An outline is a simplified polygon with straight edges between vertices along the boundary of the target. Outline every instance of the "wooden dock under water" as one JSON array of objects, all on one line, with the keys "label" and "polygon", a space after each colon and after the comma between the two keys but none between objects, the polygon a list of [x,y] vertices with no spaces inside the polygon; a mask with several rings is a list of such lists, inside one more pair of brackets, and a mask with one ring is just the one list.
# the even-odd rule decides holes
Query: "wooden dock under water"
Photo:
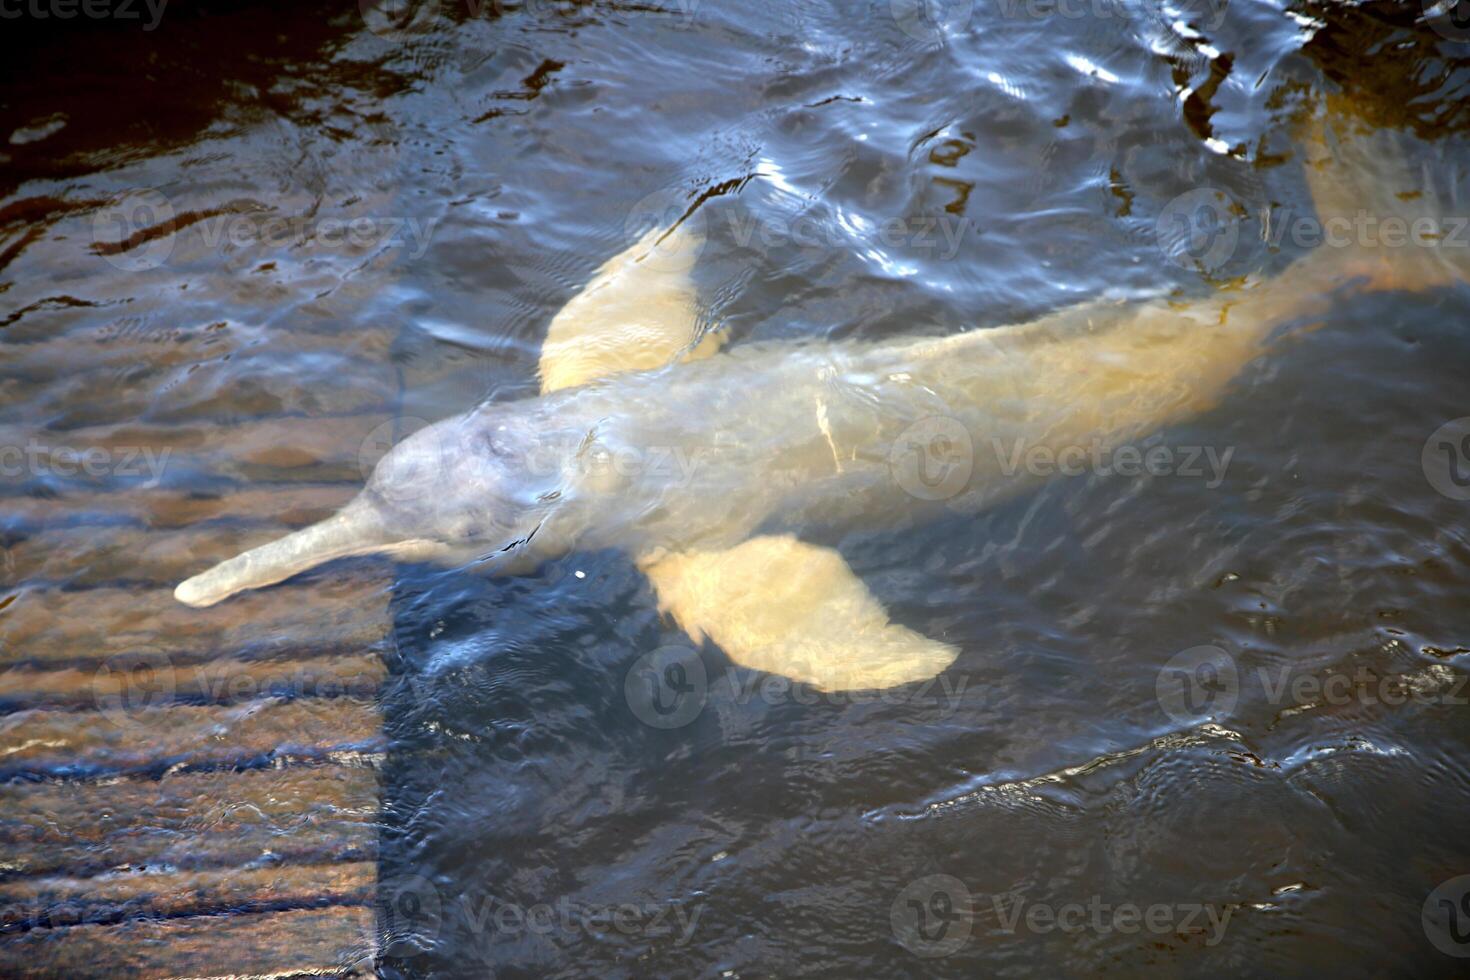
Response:
[{"label": "wooden dock under water", "polygon": [[[385,748],[377,705],[390,640],[387,569],[366,561],[317,572],[308,585],[246,594],[208,610],[187,609],[170,595],[175,583],[219,560],[330,514],[357,491],[357,447],[383,416],[292,420],[246,425],[228,439],[228,459],[190,460],[203,471],[260,475],[248,488],[215,494],[150,488],[8,498],[0,557],[7,587],[0,599],[0,905],[0,977],[228,977],[361,976],[373,974],[380,764]],[[70,445],[168,444],[168,432],[96,428],[65,433]],[[179,452],[210,455],[180,428]]]}]

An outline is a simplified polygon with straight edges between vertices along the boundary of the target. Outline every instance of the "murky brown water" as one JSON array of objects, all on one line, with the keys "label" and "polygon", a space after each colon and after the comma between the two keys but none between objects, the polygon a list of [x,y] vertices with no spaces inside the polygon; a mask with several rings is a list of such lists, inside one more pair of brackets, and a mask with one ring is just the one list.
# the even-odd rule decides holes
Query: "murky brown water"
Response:
[{"label": "murky brown water", "polygon": [[[1296,120],[1331,92],[1440,188],[1445,250],[1465,246],[1469,31],[1416,5],[1210,2],[661,4],[534,2],[379,11],[348,4],[173,3],[155,17],[6,17],[0,164],[0,433],[6,585],[0,618],[8,820],[51,830],[5,836],[7,902],[62,875],[98,875],[126,861],[221,875],[221,905],[170,899],[166,915],[247,919],[285,910],[372,907],[382,976],[1063,975],[1151,970],[1180,975],[1453,975],[1470,952],[1470,853],[1459,832],[1470,797],[1470,550],[1464,429],[1435,430],[1468,414],[1470,287],[1344,293],[1324,321],[1248,368],[1219,406],[1144,443],[1176,453],[1166,473],[1084,471],[980,515],[835,542],[897,620],[962,650],[936,682],[866,701],[767,684],[708,646],[692,653],[702,681],[653,696],[696,698],[677,726],[652,725],[629,674],[651,650],[686,645],[625,554],[580,552],[519,580],[355,559],[201,614],[171,603],[166,590],[216,560],[331,512],[403,429],[493,400],[533,396],[541,338],[552,315],[655,211],[692,206],[710,233],[695,270],[703,318],[745,342],[941,334],[1026,320],[1102,294],[1196,299],[1249,273],[1277,274],[1314,247]],[[81,791],[145,794],[187,776],[185,828],[217,827],[235,844],[127,850],[107,836],[79,845],[56,800]],[[118,656],[164,657],[170,684],[121,701],[97,670]],[[30,970],[55,973],[63,922],[28,912],[0,941],[26,936]],[[249,817],[262,800],[310,798],[248,780],[323,777],[312,819]],[[259,886],[260,867],[340,867],[376,862],[376,884],[316,872]],[[96,925],[160,919],[160,905],[108,899],[80,917]],[[252,666],[234,690],[206,667],[224,653]],[[130,841],[176,833],[163,817],[129,825]],[[1234,203],[1196,225],[1202,192]],[[122,723],[74,734],[95,711]]]}]

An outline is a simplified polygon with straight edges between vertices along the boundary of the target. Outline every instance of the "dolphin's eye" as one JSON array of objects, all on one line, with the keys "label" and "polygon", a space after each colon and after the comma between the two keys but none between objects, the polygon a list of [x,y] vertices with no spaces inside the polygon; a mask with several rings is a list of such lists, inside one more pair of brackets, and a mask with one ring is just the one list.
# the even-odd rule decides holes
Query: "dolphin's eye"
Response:
[{"label": "dolphin's eye", "polygon": [[505,458],[511,455],[513,451],[512,442],[505,430],[505,426],[500,426],[496,430],[484,433],[482,439],[485,448],[495,457]]}]

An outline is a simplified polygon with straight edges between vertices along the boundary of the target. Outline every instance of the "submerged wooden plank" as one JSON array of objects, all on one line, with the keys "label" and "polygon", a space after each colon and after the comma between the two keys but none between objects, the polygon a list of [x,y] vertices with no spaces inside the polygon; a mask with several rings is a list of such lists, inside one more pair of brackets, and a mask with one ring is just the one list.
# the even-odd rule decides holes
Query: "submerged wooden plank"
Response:
[{"label": "submerged wooden plank", "polygon": [[170,586],[218,562],[287,534],[293,529],[284,525],[218,525],[166,531],[126,527],[83,527],[48,530],[9,546],[11,574],[18,580],[46,582],[70,587],[103,585],[120,582],[145,586]]},{"label": "submerged wooden plank", "polygon": [[206,477],[245,480],[361,481],[363,474],[359,459],[367,439],[390,417],[380,410],[361,414],[321,417],[300,416],[259,419],[227,427],[211,422],[168,424],[129,422],[47,431],[21,425],[0,425],[0,445],[16,446],[23,456],[16,464],[81,487],[118,485],[177,487]]},{"label": "submerged wooden plank", "polygon": [[142,310],[130,296],[127,315],[106,318],[98,311],[77,315],[72,311],[36,312],[11,328],[10,358],[0,368],[0,387],[11,397],[0,409],[0,418],[26,420],[43,408],[46,417],[70,426],[134,417],[185,419],[225,418],[295,412],[317,414],[351,411],[389,402],[397,386],[397,370],[386,355],[399,329],[394,325],[352,327],[295,317],[287,331],[261,324],[213,319],[207,311]]},{"label": "submerged wooden plank", "polygon": [[227,706],[175,705],[159,708],[122,704],[112,711],[80,712],[25,710],[0,718],[0,778],[51,776],[93,776],[104,773],[160,772],[177,767],[256,765],[272,760],[292,759],[323,760],[383,750],[379,716],[373,703],[346,698],[301,698],[292,700],[271,699]]},{"label": "submerged wooden plank", "polygon": [[377,693],[387,672],[380,653],[368,652],[338,654],[307,659],[273,660],[218,659],[196,664],[172,663],[169,658],[127,658],[127,663],[105,663],[51,670],[24,668],[0,669],[0,709],[12,711],[35,707],[88,708],[113,712],[143,705],[161,706],[173,701],[231,703],[266,697],[351,697],[367,700]]},{"label": "submerged wooden plank", "polygon": [[[37,415],[37,406],[47,406],[46,416],[55,423],[67,427],[105,424],[120,418],[147,418],[161,422],[188,422],[219,427],[240,416],[297,415],[307,416],[388,411],[397,388],[397,376],[391,366],[335,356],[331,365],[317,363],[294,377],[278,363],[256,362],[248,389],[223,392],[215,386],[218,381],[199,372],[185,376],[182,385],[169,385],[181,372],[167,368],[137,367],[121,379],[110,372],[73,372],[54,381],[31,382],[19,377],[0,378],[0,387],[9,397],[0,407],[0,420],[22,422]],[[166,386],[170,395],[165,401],[159,398],[159,387]],[[246,379],[235,373],[230,379],[237,384]]]},{"label": "submerged wooden plank", "polygon": [[372,650],[390,631],[385,612],[387,577],[375,559],[358,559],[345,574],[342,566],[313,574],[309,582],[243,593],[206,610],[192,608],[175,601],[170,587],[144,591],[116,588],[71,590],[33,589],[16,592],[0,614],[0,664],[59,665],[100,662],[119,654],[167,658],[172,662],[196,662],[222,652],[246,652],[259,656],[274,651]]},{"label": "submerged wooden plank", "polygon": [[155,867],[182,869],[239,866],[265,861],[325,862],[373,860],[377,850],[378,773],[372,767],[329,764],[254,770],[170,773],[158,779],[118,778],[92,783],[54,782],[0,784],[0,875],[94,874],[120,868]]},{"label": "submerged wooden plank", "polygon": [[227,526],[159,532],[139,528],[95,527],[49,530],[9,546],[12,573],[18,580],[60,583],[69,586],[93,586],[122,581],[144,585],[172,585],[196,571],[287,533],[285,526],[244,528]]},{"label": "submerged wooden plank", "polygon": [[142,918],[114,925],[86,925],[63,929],[37,929],[0,941],[0,975],[11,977],[222,978],[322,976],[371,976],[375,937],[375,914],[370,907],[346,906],[315,910],[157,920]]},{"label": "submerged wooden plank", "polygon": [[[210,422],[166,424],[131,421],[55,430],[16,425],[0,425],[0,443],[23,448],[25,462],[36,461],[65,476],[120,464],[124,451],[140,449],[132,464],[146,470],[151,458],[141,450],[144,446],[157,451],[156,461],[165,449],[169,453],[163,464],[185,456],[210,457],[280,466],[301,465],[333,458],[355,457],[362,439],[383,420],[375,413],[320,417],[299,416],[257,419],[226,427]],[[94,447],[112,454],[106,461],[74,456],[78,451]]]},{"label": "submerged wooden plank", "polygon": [[57,876],[0,881],[0,937],[35,928],[66,928],[84,924],[117,922],[136,917],[165,918],[237,912],[258,912],[340,905],[366,905],[372,903],[376,878],[376,863],[360,861],[329,864],[294,864],[261,868],[234,868],[199,870],[148,870],[94,877]]},{"label": "submerged wooden plank", "polygon": [[222,519],[235,523],[259,523],[297,527],[323,519],[351,499],[360,490],[360,480],[349,483],[241,487],[220,491],[209,491],[160,488],[129,488],[103,491],[83,490],[58,496],[4,498],[0,527],[22,533],[55,533],[55,528],[116,525],[155,529],[175,529]]},{"label": "submerged wooden plank", "polygon": [[[294,323],[289,333],[254,324],[218,320],[182,322],[176,317],[122,316],[100,324],[75,327],[64,331],[47,331],[37,339],[10,345],[11,356],[0,374],[0,379],[16,379],[41,389],[78,376],[79,361],[95,375],[115,384],[123,371],[135,377],[142,362],[152,371],[188,365],[226,353],[246,356],[235,352],[263,350],[277,362],[301,356],[335,355],[364,357],[368,360],[354,362],[370,368],[382,368],[398,331],[398,327],[361,325],[347,331],[336,324]],[[310,389],[297,374],[297,388]]]},{"label": "submerged wooden plank", "polygon": [[[378,797],[376,762],[384,743],[374,697],[386,675],[380,651],[389,634],[385,568],[367,559],[313,574],[306,587],[257,591],[204,611],[174,601],[172,585],[214,562],[332,513],[360,487],[359,451],[381,417],[365,415],[333,419],[272,419],[237,426],[126,424],[36,434],[40,470],[74,450],[153,451],[159,486],[113,474],[40,474],[61,497],[19,499],[1,520],[4,572],[23,587],[0,598],[0,708],[0,795],[0,976],[285,976],[371,974]],[[196,494],[200,479],[275,482],[236,493]],[[20,428],[0,426],[0,437],[25,446]]]}]

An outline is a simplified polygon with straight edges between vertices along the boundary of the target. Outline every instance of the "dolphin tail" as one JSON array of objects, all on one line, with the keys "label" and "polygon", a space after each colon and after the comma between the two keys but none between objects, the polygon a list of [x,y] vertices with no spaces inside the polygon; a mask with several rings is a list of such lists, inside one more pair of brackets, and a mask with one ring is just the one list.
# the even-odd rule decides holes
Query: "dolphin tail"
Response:
[{"label": "dolphin tail", "polygon": [[1329,96],[1324,107],[1314,113],[1305,138],[1307,179],[1323,242],[1308,261],[1361,281],[1368,290],[1425,290],[1470,280],[1470,231],[1461,192],[1465,185],[1465,167],[1453,159],[1442,145],[1426,143],[1403,133],[1368,124],[1342,96]]},{"label": "dolphin tail", "polygon": [[238,555],[182,582],[174,591],[175,599],[194,607],[210,606],[240,591],[272,585],[331,559],[393,549],[380,519],[359,497],[330,518]]}]

